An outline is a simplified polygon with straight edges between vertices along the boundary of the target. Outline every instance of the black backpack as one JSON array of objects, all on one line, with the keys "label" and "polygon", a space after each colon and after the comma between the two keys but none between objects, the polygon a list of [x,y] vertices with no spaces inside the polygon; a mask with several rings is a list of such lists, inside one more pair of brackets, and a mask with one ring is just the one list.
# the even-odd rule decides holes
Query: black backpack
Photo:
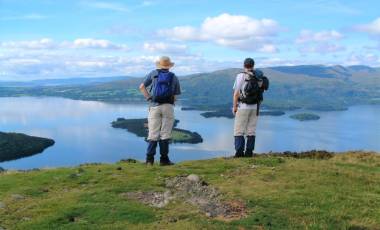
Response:
[{"label": "black backpack", "polygon": [[269,89],[269,82],[268,78],[264,76],[262,71],[258,70],[256,70],[252,72],[242,72],[245,76],[245,80],[244,85],[240,91],[240,95],[239,100],[240,101],[247,104],[257,104],[258,109],[257,110],[257,114],[259,110],[259,105],[263,100],[263,92]]}]

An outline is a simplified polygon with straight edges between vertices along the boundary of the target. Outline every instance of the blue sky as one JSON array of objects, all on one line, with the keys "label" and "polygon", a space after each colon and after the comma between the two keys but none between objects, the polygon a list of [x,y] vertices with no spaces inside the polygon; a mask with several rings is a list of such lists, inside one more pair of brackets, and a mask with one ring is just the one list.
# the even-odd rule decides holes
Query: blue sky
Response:
[{"label": "blue sky", "polygon": [[285,65],[314,64],[335,65],[361,65],[380,66],[380,2],[373,0],[362,1],[324,0],[299,1],[295,0],[243,0],[227,1],[213,0],[205,1],[199,0],[165,1],[161,0],[131,1],[114,0],[110,1],[77,0],[0,0],[0,80],[20,80],[50,78],[85,77],[126,75],[141,76],[150,69],[154,68],[154,61],[161,55],[169,55],[176,64],[174,70],[179,74],[188,74],[232,67],[240,67],[243,59],[249,56],[256,58],[257,67]]}]

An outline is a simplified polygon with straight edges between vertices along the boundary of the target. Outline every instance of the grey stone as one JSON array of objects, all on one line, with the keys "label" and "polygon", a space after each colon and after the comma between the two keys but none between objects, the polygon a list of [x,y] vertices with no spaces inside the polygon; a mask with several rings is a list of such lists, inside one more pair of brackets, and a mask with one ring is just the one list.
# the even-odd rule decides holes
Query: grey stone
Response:
[{"label": "grey stone", "polygon": [[6,205],[2,202],[0,202],[0,209],[2,209],[6,208]]},{"label": "grey stone", "polygon": [[257,165],[253,165],[252,164],[251,169],[255,169],[259,167]]},{"label": "grey stone", "polygon": [[12,194],[11,197],[13,200],[21,200],[26,198],[22,195],[18,194]]},{"label": "grey stone", "polygon": [[23,216],[22,221],[30,221],[32,219],[29,217],[24,217]]},{"label": "grey stone", "polygon": [[191,175],[187,176],[187,179],[194,182],[199,182],[200,180],[199,176],[195,174],[189,174]]}]

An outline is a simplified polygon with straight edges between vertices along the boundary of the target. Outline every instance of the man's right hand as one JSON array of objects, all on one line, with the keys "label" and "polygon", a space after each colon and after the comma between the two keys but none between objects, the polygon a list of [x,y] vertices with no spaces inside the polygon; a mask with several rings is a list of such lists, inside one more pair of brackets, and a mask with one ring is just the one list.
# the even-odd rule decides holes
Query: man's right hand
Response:
[{"label": "man's right hand", "polygon": [[233,106],[233,111],[232,109],[233,115],[236,115],[238,108],[237,106]]}]

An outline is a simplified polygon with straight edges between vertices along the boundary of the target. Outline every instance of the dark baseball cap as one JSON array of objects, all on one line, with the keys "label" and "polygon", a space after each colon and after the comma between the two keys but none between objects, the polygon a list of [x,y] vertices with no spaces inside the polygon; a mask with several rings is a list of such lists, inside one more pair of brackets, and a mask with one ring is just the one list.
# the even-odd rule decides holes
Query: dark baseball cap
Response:
[{"label": "dark baseball cap", "polygon": [[244,61],[244,66],[247,67],[253,67],[255,63],[254,60],[255,59],[250,58],[246,58]]}]

